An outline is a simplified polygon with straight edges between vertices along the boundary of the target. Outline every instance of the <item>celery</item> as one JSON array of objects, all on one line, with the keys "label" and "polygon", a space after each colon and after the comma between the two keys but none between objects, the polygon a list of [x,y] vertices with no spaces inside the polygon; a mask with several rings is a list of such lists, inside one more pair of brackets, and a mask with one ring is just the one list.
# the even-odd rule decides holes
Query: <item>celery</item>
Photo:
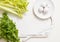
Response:
[{"label": "celery", "polygon": [[27,0],[0,0],[0,8],[6,11],[10,12],[19,16],[20,17],[22,17],[25,12],[27,11],[27,7],[28,3]]}]

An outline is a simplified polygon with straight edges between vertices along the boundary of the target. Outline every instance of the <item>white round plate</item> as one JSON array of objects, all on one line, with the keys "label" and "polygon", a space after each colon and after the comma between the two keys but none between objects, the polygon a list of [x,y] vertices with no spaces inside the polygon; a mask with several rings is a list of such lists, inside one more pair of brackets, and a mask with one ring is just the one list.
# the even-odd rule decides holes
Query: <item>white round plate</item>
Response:
[{"label": "white round plate", "polygon": [[42,19],[46,19],[52,16],[54,9],[54,5],[51,0],[36,0],[36,1],[33,8],[34,12],[36,16]]}]

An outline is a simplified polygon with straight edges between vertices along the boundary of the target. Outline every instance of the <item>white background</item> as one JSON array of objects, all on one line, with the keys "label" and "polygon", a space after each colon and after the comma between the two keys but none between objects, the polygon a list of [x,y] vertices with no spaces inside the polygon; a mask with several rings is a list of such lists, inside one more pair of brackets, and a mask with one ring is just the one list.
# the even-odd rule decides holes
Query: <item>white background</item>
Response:
[{"label": "white background", "polygon": [[[27,42],[60,42],[60,0],[52,0],[55,6],[55,11],[53,15],[53,29],[49,36],[47,37],[49,38],[40,38],[36,39],[36,38],[28,40]],[[32,1],[34,0],[29,0]],[[1,42],[1,41],[0,40],[0,42]]]},{"label": "white background", "polygon": [[31,39],[26,42],[60,42],[60,0],[52,0],[55,6],[55,11],[53,17],[53,29],[48,38],[40,39],[42,38],[35,39]]}]

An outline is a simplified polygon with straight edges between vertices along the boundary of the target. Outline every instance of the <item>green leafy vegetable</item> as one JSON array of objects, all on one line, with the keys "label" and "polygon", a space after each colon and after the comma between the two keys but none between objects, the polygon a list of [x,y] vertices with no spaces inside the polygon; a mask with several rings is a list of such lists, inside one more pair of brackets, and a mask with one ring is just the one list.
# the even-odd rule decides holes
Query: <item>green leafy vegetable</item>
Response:
[{"label": "green leafy vegetable", "polygon": [[19,16],[20,17],[24,16],[23,15],[23,12],[24,14],[27,10],[27,6],[28,4],[27,0],[0,0],[0,8],[6,11],[10,12]]},{"label": "green leafy vegetable", "polygon": [[17,31],[16,26],[13,22],[13,21],[8,18],[10,17],[8,17],[6,12],[4,12],[3,15],[2,19],[0,16],[0,38],[2,38],[6,40],[8,41],[6,42],[19,42],[20,41],[18,35],[18,29]]}]

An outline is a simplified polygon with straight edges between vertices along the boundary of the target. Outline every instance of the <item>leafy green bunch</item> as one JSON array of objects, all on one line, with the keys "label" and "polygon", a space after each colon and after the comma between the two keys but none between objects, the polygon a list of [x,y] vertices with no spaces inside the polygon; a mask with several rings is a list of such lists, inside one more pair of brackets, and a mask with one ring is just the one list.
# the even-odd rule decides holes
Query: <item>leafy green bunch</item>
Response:
[{"label": "leafy green bunch", "polygon": [[2,38],[6,40],[8,42],[19,42],[18,31],[16,28],[16,26],[13,22],[13,21],[8,18],[10,17],[8,17],[6,12],[4,12],[2,16],[4,17],[0,17],[0,36],[1,40]]}]

